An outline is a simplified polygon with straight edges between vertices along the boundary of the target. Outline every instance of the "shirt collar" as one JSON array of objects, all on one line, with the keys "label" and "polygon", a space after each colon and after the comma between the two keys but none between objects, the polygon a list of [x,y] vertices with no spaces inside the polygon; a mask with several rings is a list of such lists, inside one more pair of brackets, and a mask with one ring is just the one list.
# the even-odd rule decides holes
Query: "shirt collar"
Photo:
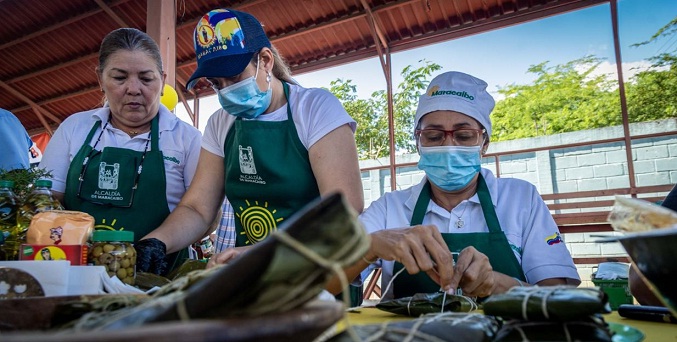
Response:
[{"label": "shirt collar", "polygon": [[[160,132],[173,130],[178,123],[178,117],[173,113],[168,110],[164,105],[160,105],[159,114],[159,130]],[[107,103],[102,107],[97,109],[92,113],[92,117],[96,120],[101,121],[101,127],[108,121],[110,114],[110,109]]]}]

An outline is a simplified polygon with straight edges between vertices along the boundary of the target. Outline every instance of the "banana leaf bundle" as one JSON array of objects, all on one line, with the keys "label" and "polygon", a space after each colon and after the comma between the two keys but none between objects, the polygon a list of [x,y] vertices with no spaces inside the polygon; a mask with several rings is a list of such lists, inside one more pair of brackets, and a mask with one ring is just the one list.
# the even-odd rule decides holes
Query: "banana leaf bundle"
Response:
[{"label": "banana leaf bundle", "polygon": [[494,295],[487,298],[483,305],[484,314],[498,316],[506,319],[519,319],[527,321],[575,321],[582,317],[587,317],[595,314],[611,312],[607,295],[602,291],[596,288],[579,288],[564,286],[535,286],[531,287],[514,287],[506,293]]},{"label": "banana leaf bundle", "polygon": [[[444,313],[428,314],[413,320],[406,321],[390,322],[383,324],[364,325],[352,327],[361,340],[368,341],[390,342],[409,341],[424,342],[433,341],[437,342],[446,341],[475,341],[479,342],[488,341],[493,341],[499,328],[499,323],[496,318],[479,314],[449,312]],[[328,340],[332,342],[354,341],[347,331]]]},{"label": "banana leaf bundle", "polygon": [[332,272],[344,277],[341,268],[354,263],[365,253],[369,246],[369,238],[353,210],[340,194],[333,194],[308,205],[286,221],[267,239],[259,243],[227,265],[206,270],[194,271],[164,286],[154,294],[153,298],[135,307],[123,309],[97,320],[96,314],[86,317],[76,326],[85,331],[115,330],[139,326],[147,323],[205,318],[247,317],[276,312],[283,312],[297,308],[315,298],[323,289]]},{"label": "banana leaf bundle", "polygon": [[396,314],[417,317],[426,314],[448,312],[469,312],[477,309],[478,307],[474,300],[468,297],[460,295],[450,295],[443,292],[435,293],[418,293],[413,296],[400,298],[381,302],[376,305],[378,309]]},{"label": "banana leaf bundle", "polygon": [[607,325],[601,317],[593,316],[579,320],[568,322],[530,321],[512,320],[507,322],[502,326],[497,335],[495,341],[601,341],[613,341],[613,333],[609,330]]}]

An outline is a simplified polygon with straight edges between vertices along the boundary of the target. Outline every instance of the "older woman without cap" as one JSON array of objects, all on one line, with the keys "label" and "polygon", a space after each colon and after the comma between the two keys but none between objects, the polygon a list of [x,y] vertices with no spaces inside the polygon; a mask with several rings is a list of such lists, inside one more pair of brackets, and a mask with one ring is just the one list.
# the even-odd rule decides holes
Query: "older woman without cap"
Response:
[{"label": "older woman without cap", "polygon": [[[420,97],[415,119],[415,135],[420,159],[418,166],[427,174],[421,183],[405,190],[389,192],[371,204],[360,217],[371,237],[371,247],[364,260],[348,270],[350,277],[374,262],[383,268],[382,283],[384,287],[394,278],[391,292],[387,293],[384,298],[397,298],[409,296],[419,292],[437,292],[440,288],[454,292],[460,287],[465,295],[482,297],[503,292],[514,286],[580,284],[580,279],[572,259],[548,210],[534,186],[526,181],[516,179],[496,178],[489,170],[481,168],[481,158],[488,148],[491,129],[490,114],[494,106],[494,100],[486,90],[487,83],[470,75],[458,72],[447,72],[433,78],[425,94]],[[340,291],[333,283],[329,288],[334,292]]]},{"label": "older woman without cap", "polygon": [[[199,155],[201,134],[198,130],[179,119],[160,103],[165,77],[158,45],[145,33],[134,28],[122,28],[110,32],[102,41],[99,53],[99,64],[96,70],[100,87],[107,101],[103,107],[71,115],[59,126],[45,150],[40,166],[52,172],[54,193],[67,209],[87,212],[96,218],[96,228],[133,231],[138,240],[156,228],[177,205],[193,179]],[[137,270],[148,271],[151,266],[146,260],[153,247],[137,241]],[[169,264],[169,269],[176,265],[180,257],[174,254],[164,264]],[[153,268],[155,273],[164,273],[168,268]],[[189,246],[190,241],[176,250]]]}]

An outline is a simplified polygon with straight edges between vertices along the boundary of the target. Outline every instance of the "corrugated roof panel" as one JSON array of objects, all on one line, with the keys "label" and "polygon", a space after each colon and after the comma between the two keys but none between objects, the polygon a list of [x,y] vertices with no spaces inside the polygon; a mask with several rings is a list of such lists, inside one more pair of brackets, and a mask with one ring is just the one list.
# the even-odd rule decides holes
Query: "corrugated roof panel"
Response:
[{"label": "corrugated roof panel", "polygon": [[[554,9],[591,6],[605,0],[364,0],[369,7],[365,10],[362,0],[258,0],[232,4],[237,9],[247,11],[258,17],[265,25],[265,30],[296,73],[373,57],[376,53],[374,38],[367,16],[368,10],[372,12],[378,27],[393,52],[441,40],[439,32],[457,37],[462,36],[468,26],[484,22],[499,22],[498,26],[516,24],[523,16],[515,16],[514,12],[531,12],[550,7]],[[58,0],[0,1],[0,13],[5,14],[0,32],[0,80],[61,119],[76,112],[97,107],[101,102],[101,95],[94,70],[98,62],[96,57],[101,41],[111,30],[120,27],[120,23],[91,0]],[[221,0],[178,0],[176,4],[176,41],[177,79],[187,80],[196,67],[192,36],[196,21],[209,10],[231,5]],[[146,0],[103,0],[106,5],[128,26],[146,30],[147,6]],[[14,111],[28,130],[40,130],[42,126],[28,103],[0,87],[0,107]],[[198,96],[214,93],[203,80],[196,88]],[[495,17],[510,14],[512,19],[500,22]],[[193,92],[184,94],[190,99]]]}]

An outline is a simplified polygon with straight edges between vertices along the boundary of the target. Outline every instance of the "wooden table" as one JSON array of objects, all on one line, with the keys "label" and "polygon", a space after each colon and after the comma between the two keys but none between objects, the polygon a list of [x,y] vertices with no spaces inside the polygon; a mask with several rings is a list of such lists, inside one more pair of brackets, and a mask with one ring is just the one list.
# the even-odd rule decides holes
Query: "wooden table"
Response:
[{"label": "wooden table", "polygon": [[[621,318],[616,311],[603,316],[606,322],[618,323],[630,326],[643,332],[645,336],[644,342],[661,342],[666,341],[677,342],[677,324],[663,323],[645,321],[633,320],[622,317]],[[375,307],[363,307],[347,314],[345,319],[339,325],[339,331],[344,330],[346,319],[350,324],[357,325],[378,324],[390,321],[402,321],[412,319],[409,317],[397,315],[376,309]]]}]

